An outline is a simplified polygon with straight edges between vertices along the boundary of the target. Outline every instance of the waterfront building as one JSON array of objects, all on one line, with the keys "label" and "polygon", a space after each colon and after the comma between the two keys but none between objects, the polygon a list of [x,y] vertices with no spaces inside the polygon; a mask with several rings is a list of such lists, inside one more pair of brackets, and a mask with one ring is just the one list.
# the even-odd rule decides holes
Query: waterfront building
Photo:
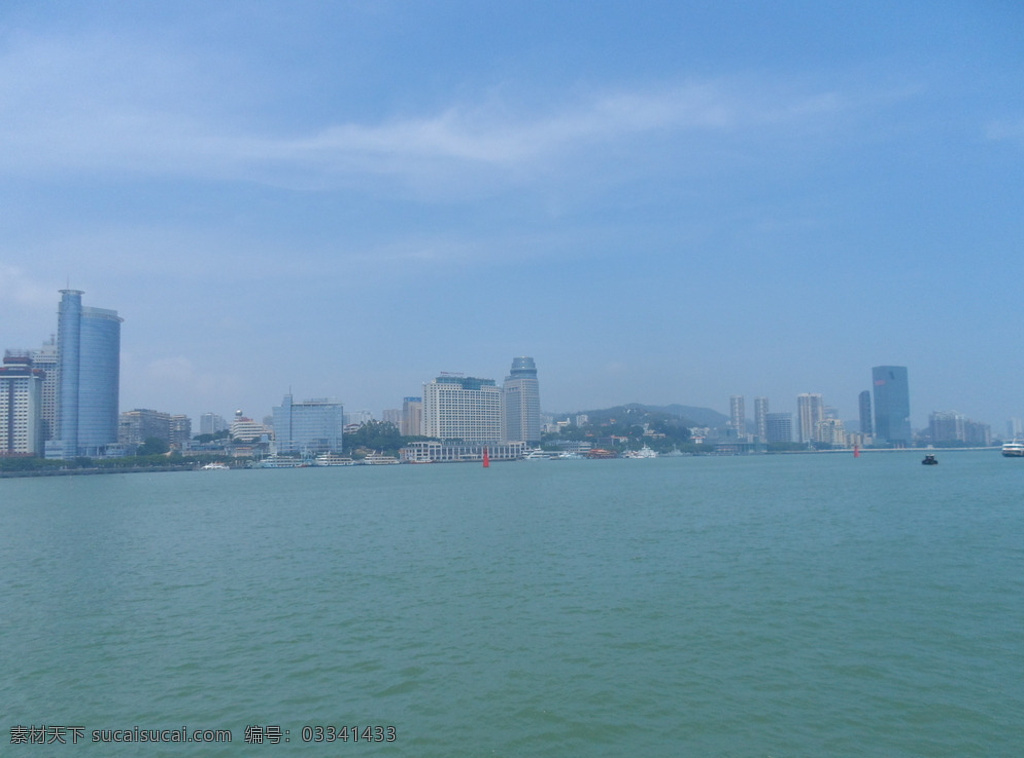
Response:
[{"label": "waterfront building", "polygon": [[82,290],[61,289],[62,299],[59,307],[57,345],[59,384],[57,395],[57,428],[54,433],[53,457],[99,456],[104,454],[106,446],[116,444],[118,436],[120,333],[122,320],[114,310],[82,306]]},{"label": "waterfront building", "polygon": [[845,431],[844,423],[839,419],[832,417],[827,417],[818,424],[815,437],[816,441],[825,444],[840,448],[847,446],[847,435]]},{"label": "waterfront building", "polygon": [[7,350],[0,368],[0,456],[42,456],[44,445],[42,416],[42,388],[45,378],[43,370],[35,367],[29,351]]},{"label": "waterfront building", "polygon": [[169,413],[148,409],[135,409],[130,411],[122,412],[119,416],[119,423],[118,442],[123,445],[142,445],[147,439],[154,438],[170,443],[171,435],[171,417]]},{"label": "waterfront building", "polygon": [[910,445],[912,441],[910,418],[909,385],[907,368],[900,366],[879,366],[872,368],[874,395],[874,432],[877,439],[899,447]]},{"label": "waterfront building", "polygon": [[793,434],[792,430],[793,426],[792,417],[792,413],[766,413],[765,418],[765,438],[767,443],[787,443],[792,442]]},{"label": "waterfront building", "polygon": [[503,387],[504,398],[505,434],[504,439],[511,441],[523,441],[530,445],[539,445],[541,436],[539,385],[536,366],[533,357],[514,357],[509,375],[506,378]]},{"label": "waterfront building", "polygon": [[755,397],[754,405],[755,413],[755,422],[757,441],[762,444],[767,441],[767,431],[766,422],[769,411],[769,402],[767,397]]},{"label": "waterfront building", "polygon": [[803,393],[797,396],[798,416],[798,442],[805,443],[819,441],[817,435],[820,422],[825,419],[823,396],[817,393]]},{"label": "waterfront building", "polygon": [[991,446],[991,429],[988,425],[974,421],[956,411],[932,412],[929,417],[929,435],[933,444],[943,444],[956,443],[975,446]]},{"label": "waterfront building", "polygon": [[400,432],[402,436],[419,436],[423,435],[423,401],[422,397],[409,396],[403,399],[402,420],[400,428]]},{"label": "waterfront building", "polygon": [[260,441],[265,437],[268,441],[273,433],[269,427],[250,418],[245,417],[242,410],[236,410],[234,418],[229,428],[229,434],[232,439],[247,443]]},{"label": "waterfront building", "polygon": [[284,396],[281,406],[273,408],[273,425],[276,452],[284,454],[306,454],[341,453],[342,447],[345,415],[341,403],[325,398],[310,399],[297,404],[290,393]]},{"label": "waterfront building", "polygon": [[872,417],[871,394],[869,390],[864,390],[859,395],[858,401],[860,433],[867,436],[872,436],[874,432]]},{"label": "waterfront building", "polygon": [[504,439],[502,392],[493,379],[484,379],[449,373],[443,373],[429,383],[424,385],[423,400],[423,417],[424,435],[446,441],[460,440],[464,442],[494,442]]},{"label": "waterfront building", "polygon": [[192,438],[192,423],[190,417],[184,414],[170,414],[170,444],[172,448],[179,449],[187,449]]},{"label": "waterfront building", "polygon": [[485,448],[490,461],[516,460],[524,458],[525,452],[525,443],[521,441],[510,442],[472,443],[444,443],[437,441],[415,441],[398,451],[402,461],[410,463],[467,462],[477,462],[482,461]]}]

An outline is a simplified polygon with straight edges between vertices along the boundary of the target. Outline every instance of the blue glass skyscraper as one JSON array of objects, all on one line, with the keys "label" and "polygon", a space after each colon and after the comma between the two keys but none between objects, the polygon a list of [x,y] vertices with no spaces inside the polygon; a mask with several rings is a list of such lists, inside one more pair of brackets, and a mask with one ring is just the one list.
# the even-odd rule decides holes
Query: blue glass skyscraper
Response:
[{"label": "blue glass skyscraper", "polygon": [[106,445],[117,443],[118,429],[120,327],[122,321],[116,311],[82,306],[82,291],[62,290],[58,321],[58,368],[59,372],[57,437],[64,457],[101,455]]},{"label": "blue glass skyscraper", "polygon": [[900,446],[908,445],[913,441],[910,422],[909,388],[907,367],[898,366],[879,366],[872,369],[873,379],[875,424],[874,431],[876,439]]}]

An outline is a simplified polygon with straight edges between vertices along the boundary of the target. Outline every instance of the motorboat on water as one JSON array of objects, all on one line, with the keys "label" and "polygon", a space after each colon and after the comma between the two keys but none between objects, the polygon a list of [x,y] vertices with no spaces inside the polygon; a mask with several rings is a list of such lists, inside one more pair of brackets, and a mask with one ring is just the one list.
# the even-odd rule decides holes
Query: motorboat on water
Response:
[{"label": "motorboat on water", "polygon": [[201,467],[201,470],[228,470],[231,468],[229,466],[223,463],[219,462],[211,462]]},{"label": "motorboat on water", "polygon": [[922,462],[923,465],[937,465],[938,461],[933,454],[926,454]]}]

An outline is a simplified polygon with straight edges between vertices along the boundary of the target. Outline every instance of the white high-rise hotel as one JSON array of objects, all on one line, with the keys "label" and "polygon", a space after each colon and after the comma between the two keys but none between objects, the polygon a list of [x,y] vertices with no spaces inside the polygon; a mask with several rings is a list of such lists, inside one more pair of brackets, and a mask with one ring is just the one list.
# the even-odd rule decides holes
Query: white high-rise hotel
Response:
[{"label": "white high-rise hotel", "polygon": [[423,386],[422,409],[423,435],[439,439],[481,443],[505,441],[538,444],[540,440],[540,411],[539,388],[534,360],[529,357],[518,357],[513,360],[511,372],[503,387],[498,387],[495,380],[444,373]]}]

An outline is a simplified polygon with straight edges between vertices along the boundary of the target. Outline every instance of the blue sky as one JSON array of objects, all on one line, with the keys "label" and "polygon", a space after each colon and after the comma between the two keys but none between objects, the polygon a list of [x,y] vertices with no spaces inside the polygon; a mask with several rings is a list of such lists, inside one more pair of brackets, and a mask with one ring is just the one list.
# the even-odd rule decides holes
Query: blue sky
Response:
[{"label": "blue sky", "polygon": [[1024,416],[1021,304],[1024,258],[1024,7],[1015,2],[445,2],[8,2],[0,15],[0,347],[34,347],[55,330],[58,292],[69,280],[89,305],[117,309],[123,317],[121,406],[264,416],[290,387],[297,397],[337,396],[349,410],[394,408],[442,370],[503,379],[515,354],[536,357],[546,411],[569,411],[632,402],[703,405],[727,412],[729,394],[768,395],[773,411],[793,411],[800,392],[819,392],[849,420],[876,364],[908,365],[914,425],[925,425],[929,411],[956,409],[1001,431],[1009,416]]}]

